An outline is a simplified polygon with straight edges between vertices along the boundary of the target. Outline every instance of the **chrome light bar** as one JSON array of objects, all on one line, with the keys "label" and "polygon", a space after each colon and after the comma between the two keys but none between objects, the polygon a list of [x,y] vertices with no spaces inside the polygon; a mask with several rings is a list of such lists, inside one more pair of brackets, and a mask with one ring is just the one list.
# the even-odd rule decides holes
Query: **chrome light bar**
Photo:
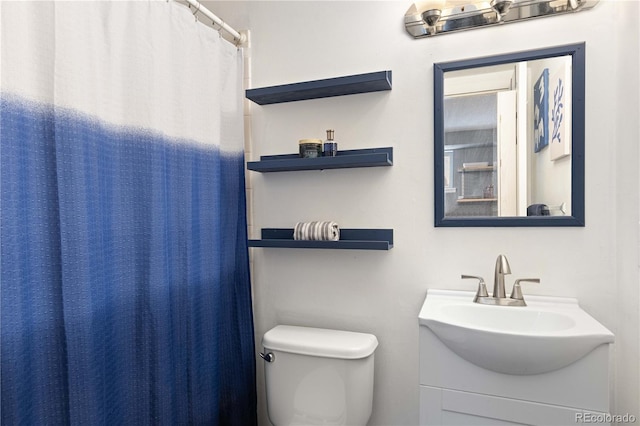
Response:
[{"label": "chrome light bar", "polygon": [[[404,16],[405,27],[408,33],[415,38],[439,35],[451,32],[480,28],[493,25],[511,23],[527,19],[538,18],[576,12],[593,8],[600,0],[496,0],[477,2],[470,0],[468,5],[462,5],[458,4],[452,7],[440,9],[436,8],[429,8],[428,2],[413,3]],[[424,4],[428,4],[426,10]]]}]

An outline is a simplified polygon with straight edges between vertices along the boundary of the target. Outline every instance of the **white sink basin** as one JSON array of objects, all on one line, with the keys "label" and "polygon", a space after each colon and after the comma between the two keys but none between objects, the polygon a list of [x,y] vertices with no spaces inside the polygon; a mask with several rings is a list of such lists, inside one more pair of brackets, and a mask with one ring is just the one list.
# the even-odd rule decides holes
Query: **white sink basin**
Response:
[{"label": "white sink basin", "polygon": [[538,374],[556,370],[569,365],[586,355],[599,345],[612,343],[615,335],[580,308],[576,299],[544,296],[524,296],[528,306],[519,307],[484,305],[473,303],[474,293],[463,291],[429,290],[419,316],[420,324],[429,328],[445,345],[462,358],[476,365],[499,373],[522,375]]}]

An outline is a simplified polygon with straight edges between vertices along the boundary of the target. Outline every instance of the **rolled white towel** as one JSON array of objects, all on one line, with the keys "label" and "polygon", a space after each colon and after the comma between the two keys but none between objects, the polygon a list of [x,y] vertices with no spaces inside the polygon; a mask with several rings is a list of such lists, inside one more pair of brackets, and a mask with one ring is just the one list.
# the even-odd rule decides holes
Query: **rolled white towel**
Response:
[{"label": "rolled white towel", "polygon": [[340,237],[339,227],[337,223],[330,221],[316,221],[312,222],[297,222],[294,229],[294,240],[315,240],[334,241],[338,241]]}]

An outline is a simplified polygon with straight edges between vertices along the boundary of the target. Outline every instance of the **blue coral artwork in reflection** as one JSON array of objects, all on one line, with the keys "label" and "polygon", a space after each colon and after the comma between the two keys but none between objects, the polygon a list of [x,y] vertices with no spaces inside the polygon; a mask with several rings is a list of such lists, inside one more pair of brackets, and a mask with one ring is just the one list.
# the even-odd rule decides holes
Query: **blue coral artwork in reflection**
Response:
[{"label": "blue coral artwork in reflection", "polygon": [[533,88],[534,94],[534,120],[533,124],[534,128],[534,152],[538,152],[549,145],[548,119],[549,115],[548,111],[549,107],[549,97],[548,93],[549,83],[549,69],[545,68],[536,82]]},{"label": "blue coral artwork in reflection", "polygon": [[564,122],[564,90],[565,86],[562,78],[558,78],[557,83],[553,92],[553,104],[551,114],[552,129],[551,138],[552,143],[562,143],[562,136],[561,129]]},{"label": "blue coral artwork in reflection", "polygon": [[570,67],[566,63],[557,67],[550,75],[549,87],[550,103],[550,156],[551,160],[556,160],[567,157],[571,154],[571,82],[569,74]]}]

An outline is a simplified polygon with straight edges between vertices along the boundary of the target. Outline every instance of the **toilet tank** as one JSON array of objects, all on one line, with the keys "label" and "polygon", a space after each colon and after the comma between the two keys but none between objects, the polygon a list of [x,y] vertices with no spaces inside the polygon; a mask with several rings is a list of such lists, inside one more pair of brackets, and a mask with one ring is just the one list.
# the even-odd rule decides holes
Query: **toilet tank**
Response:
[{"label": "toilet tank", "polygon": [[374,352],[378,344],[376,337],[371,334],[315,328],[279,325],[265,333],[262,342],[265,354],[272,354],[270,362],[265,362],[265,376],[267,403],[269,418],[275,426],[294,425],[365,425],[371,415],[372,407],[374,372]]}]

